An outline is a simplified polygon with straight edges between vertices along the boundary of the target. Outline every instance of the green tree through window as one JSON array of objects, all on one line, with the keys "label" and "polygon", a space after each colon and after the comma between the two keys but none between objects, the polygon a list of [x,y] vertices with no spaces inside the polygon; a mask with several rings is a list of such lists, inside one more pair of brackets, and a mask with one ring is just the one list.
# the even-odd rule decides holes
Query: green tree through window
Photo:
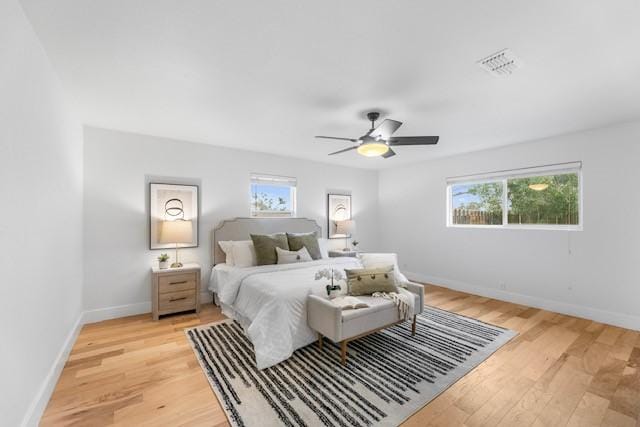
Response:
[{"label": "green tree through window", "polygon": [[579,224],[578,200],[578,174],[561,174],[555,175],[511,179],[507,181],[509,206],[508,213],[509,224],[556,224],[575,225]]}]

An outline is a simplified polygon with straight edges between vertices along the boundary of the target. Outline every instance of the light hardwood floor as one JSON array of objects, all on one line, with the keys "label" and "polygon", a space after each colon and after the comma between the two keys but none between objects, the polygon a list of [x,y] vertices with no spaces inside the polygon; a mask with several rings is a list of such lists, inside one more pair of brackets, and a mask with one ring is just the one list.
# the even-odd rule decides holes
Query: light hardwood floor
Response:
[{"label": "light hardwood floor", "polygon": [[[513,426],[522,425],[619,426],[640,427],[640,333],[585,320],[436,287],[427,286],[426,303],[432,305],[516,330],[521,334],[408,420],[404,426],[443,426]],[[150,314],[112,320],[84,326],[66,365],[42,420],[42,425],[117,425],[220,426],[227,425],[225,416],[208,384],[184,335],[183,328],[222,319],[219,309],[207,304],[198,315],[173,316],[153,323]]]}]

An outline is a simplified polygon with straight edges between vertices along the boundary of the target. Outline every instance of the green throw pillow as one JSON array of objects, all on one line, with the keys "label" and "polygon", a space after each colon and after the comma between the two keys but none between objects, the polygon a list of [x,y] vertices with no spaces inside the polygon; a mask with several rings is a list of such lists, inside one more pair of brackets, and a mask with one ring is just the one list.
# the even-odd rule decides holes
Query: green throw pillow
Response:
[{"label": "green throw pillow", "polygon": [[255,250],[257,263],[259,265],[266,265],[277,264],[277,258],[276,247],[289,251],[289,247],[286,234],[284,233],[276,233],[278,234],[264,235],[257,235],[251,234],[250,236],[253,242]]},{"label": "green throw pillow", "polygon": [[293,251],[297,251],[305,247],[313,260],[317,260],[322,258],[317,236],[315,232],[309,233],[287,233],[287,241],[288,239],[289,250]]},{"label": "green throw pillow", "polygon": [[349,291],[349,295],[357,296],[362,295],[369,295],[375,292],[397,292],[393,271],[393,265],[388,267],[361,269],[344,269],[347,276],[347,282]]}]

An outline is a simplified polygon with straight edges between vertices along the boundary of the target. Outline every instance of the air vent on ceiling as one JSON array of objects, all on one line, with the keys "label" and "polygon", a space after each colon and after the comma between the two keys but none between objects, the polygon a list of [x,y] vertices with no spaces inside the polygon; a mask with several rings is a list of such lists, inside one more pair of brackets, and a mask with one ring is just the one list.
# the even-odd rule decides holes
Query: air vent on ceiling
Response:
[{"label": "air vent on ceiling", "polygon": [[489,56],[478,61],[479,66],[494,76],[507,76],[513,73],[514,71],[522,66],[522,61],[517,58],[509,49],[505,49]]}]

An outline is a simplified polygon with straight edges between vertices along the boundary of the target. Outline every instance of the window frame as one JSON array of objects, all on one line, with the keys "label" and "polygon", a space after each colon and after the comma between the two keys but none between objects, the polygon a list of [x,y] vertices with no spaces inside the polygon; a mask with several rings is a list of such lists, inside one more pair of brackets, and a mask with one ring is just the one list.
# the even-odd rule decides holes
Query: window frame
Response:
[{"label": "window frame", "polygon": [[[259,173],[250,173],[249,180],[249,218],[297,218],[297,179],[294,177],[282,176]],[[292,207],[292,211],[262,211],[254,210],[252,185],[258,184],[288,187],[290,192],[290,198]],[[266,215],[262,215],[261,213],[266,213]]]},{"label": "window frame", "polygon": [[[582,162],[569,162],[558,164],[509,170],[480,174],[459,176],[446,179],[446,228],[496,229],[529,230],[574,231],[583,231],[584,216],[583,201],[583,187]],[[561,175],[564,174],[576,174],[578,181],[578,224],[508,224],[509,211],[508,206],[508,181],[512,179],[527,178],[539,176]],[[475,224],[453,224],[453,207],[452,186],[459,184],[476,184],[500,182],[502,186],[502,225],[493,224],[489,225]]]}]

